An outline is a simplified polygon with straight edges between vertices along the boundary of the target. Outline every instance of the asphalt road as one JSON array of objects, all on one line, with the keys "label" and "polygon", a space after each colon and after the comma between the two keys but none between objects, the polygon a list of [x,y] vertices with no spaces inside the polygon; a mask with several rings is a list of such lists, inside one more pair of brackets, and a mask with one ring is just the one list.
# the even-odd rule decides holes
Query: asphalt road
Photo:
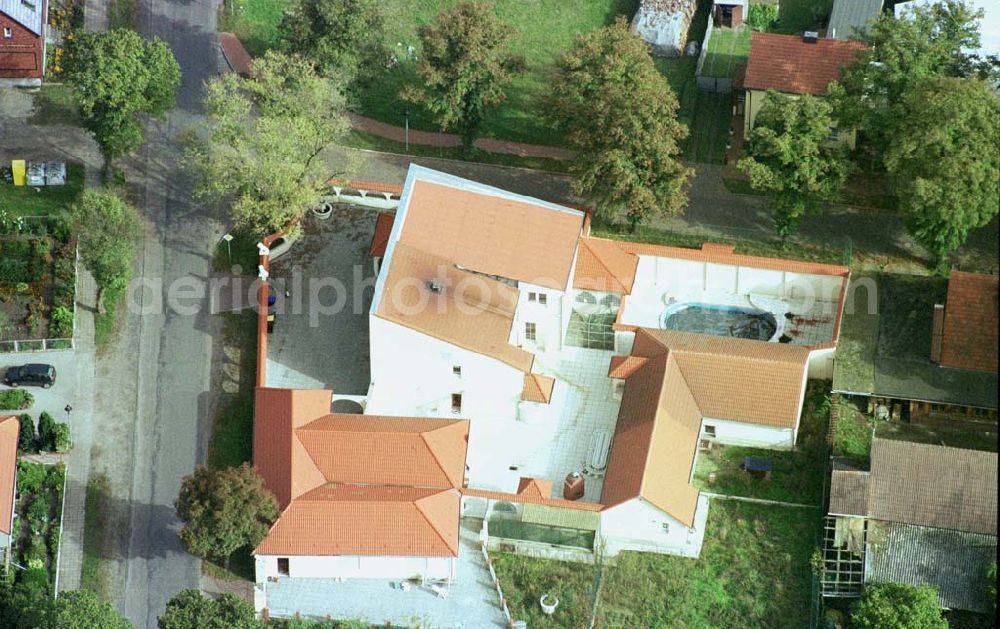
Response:
[{"label": "asphalt road", "polygon": [[154,627],[168,600],[181,589],[199,587],[201,562],[184,551],[177,536],[180,526],[172,509],[182,480],[204,456],[204,444],[212,415],[214,395],[210,392],[213,331],[216,324],[203,306],[198,314],[181,314],[154,306],[158,295],[165,304],[167,288],[179,278],[206,278],[210,271],[211,253],[222,232],[221,223],[190,200],[190,183],[179,169],[177,134],[197,119],[202,82],[217,71],[219,54],[216,43],[217,0],[141,0],[139,11],[139,32],[146,37],[160,37],[170,45],[183,71],[177,107],[164,121],[151,121],[147,128],[147,144],[128,168],[129,177],[139,193],[139,201],[150,227],[142,245],[136,276],[154,286],[141,297],[142,312],[131,312],[121,343],[130,350],[118,352],[114,358],[124,363],[117,372],[106,363],[101,370],[102,378],[134,380],[135,425],[132,434],[131,478],[127,503],[126,539],[122,539],[124,562],[118,605],[136,627]]}]

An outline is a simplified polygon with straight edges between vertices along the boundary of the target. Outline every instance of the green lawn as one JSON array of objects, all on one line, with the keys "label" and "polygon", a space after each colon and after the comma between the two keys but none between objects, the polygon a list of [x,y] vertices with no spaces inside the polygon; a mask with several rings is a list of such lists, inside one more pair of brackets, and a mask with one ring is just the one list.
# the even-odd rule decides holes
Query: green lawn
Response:
[{"label": "green lawn", "polygon": [[852,401],[842,396],[835,406],[837,413],[833,426],[834,439],[831,452],[834,456],[847,458],[861,465],[866,465],[870,454],[873,423],[870,417]]},{"label": "green lawn", "polygon": [[68,210],[84,186],[84,166],[77,163],[67,162],[67,184],[62,186],[47,186],[39,188],[24,186],[15,186],[5,181],[0,181],[0,209],[14,216],[52,216]]},{"label": "green lawn", "polygon": [[773,30],[780,33],[791,34],[800,33],[807,30],[818,30],[826,25],[832,9],[833,0],[781,0],[779,7],[779,23]]},{"label": "green lawn", "polygon": [[701,557],[696,560],[666,555],[624,552],[605,571],[598,608],[596,626],[604,628],[621,627],[808,627],[811,589],[810,555],[815,547],[819,521],[819,511],[714,500],[711,504]]},{"label": "green lawn", "polygon": [[119,308],[122,299],[125,295],[125,291],[112,289],[106,290],[104,297],[105,313],[94,314],[95,338],[95,346],[99,352],[105,349],[110,341],[114,338],[122,317]]},{"label": "green lawn", "polygon": [[[537,118],[537,99],[546,93],[556,58],[568,48],[577,34],[602,27],[619,15],[631,17],[637,5],[636,0],[495,0],[495,12],[520,32],[511,44],[513,52],[525,56],[527,71],[510,83],[506,90],[508,99],[488,116],[483,129],[484,136],[543,144],[559,144],[562,140],[555,131]],[[418,83],[415,60],[407,58],[408,47],[413,46],[419,55],[418,26],[430,23],[442,8],[453,5],[456,0],[386,0],[383,4],[386,21],[386,42],[400,62],[362,87],[355,100],[359,112],[386,122],[403,125],[405,109],[410,111],[410,125],[415,129],[437,131],[430,113],[400,100],[399,93],[404,86]],[[235,14],[231,13],[231,5],[224,8],[220,30],[230,29],[239,36],[253,56],[276,44],[277,36],[276,26],[283,6],[282,0],[243,0],[243,9]]]},{"label": "green lawn", "polygon": [[28,122],[33,125],[52,125],[63,124],[77,126],[81,123],[79,112],[71,91],[67,85],[59,84],[45,84],[35,93],[33,98],[34,110]]},{"label": "green lawn", "polygon": [[220,403],[220,411],[215,418],[211,437],[208,448],[207,463],[211,468],[220,469],[239,465],[252,459],[253,411],[253,400],[256,370],[256,344],[257,316],[255,310],[249,309],[240,313],[226,314],[224,337],[225,352],[224,379],[232,372],[239,372],[236,381],[221,384],[223,394]]},{"label": "green lawn", "polygon": [[745,26],[737,29],[723,28],[714,29],[708,43],[708,50],[702,69],[702,76],[727,78],[732,76],[735,64],[746,64],[749,51],[751,29]]},{"label": "green lawn", "polygon": [[106,601],[110,599],[110,580],[108,559],[104,546],[104,523],[111,497],[108,477],[102,473],[94,473],[88,481],[86,492],[83,556],[80,588],[90,590]]},{"label": "green lawn", "polygon": [[[795,450],[787,451],[731,446],[721,446],[707,453],[698,452],[694,477],[694,485],[702,490],[716,493],[804,504],[819,505],[822,500],[824,478],[826,471],[826,439],[830,409],[828,381],[811,381],[808,388]],[[740,469],[746,455],[770,459],[773,465],[772,478],[768,480],[754,478]],[[707,477],[714,472],[716,476],[711,484]]]},{"label": "green lawn", "polygon": [[[588,627],[592,606],[592,593],[595,581],[595,567],[583,563],[567,562],[503,553],[490,555],[495,571],[508,602],[508,606],[514,620],[525,620],[528,627],[543,628],[555,627],[580,628]],[[559,605],[555,613],[549,617],[542,612],[539,600],[546,593],[559,598]]]}]

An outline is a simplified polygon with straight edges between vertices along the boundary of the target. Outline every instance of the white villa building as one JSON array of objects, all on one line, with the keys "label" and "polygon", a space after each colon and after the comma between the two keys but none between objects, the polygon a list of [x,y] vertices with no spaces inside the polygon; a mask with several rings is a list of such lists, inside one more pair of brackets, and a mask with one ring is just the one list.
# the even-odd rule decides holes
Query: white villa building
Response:
[{"label": "white villa building", "polygon": [[[378,273],[370,313],[371,384],[364,402],[365,415],[330,414],[331,391],[276,393],[291,390],[258,389],[254,461],[285,511],[257,552],[258,608],[268,605],[262,583],[276,577],[378,578],[455,577],[449,559],[459,556],[459,522],[474,522],[485,547],[592,562],[595,554],[633,550],[699,556],[710,503],[691,483],[698,450],[712,442],[788,450],[795,445],[807,378],[830,378],[849,273],[846,267],[740,255],[730,246],[705,243],[699,250],[593,238],[587,213],[412,165],[390,226],[372,247]],[[356,520],[348,499],[384,501],[389,494],[402,517]],[[348,452],[354,464],[340,471],[330,462]],[[408,445],[393,449],[381,443],[386,437]],[[414,526],[425,543],[407,543]],[[302,431],[319,421],[327,432]],[[275,441],[288,456],[269,454]],[[344,544],[319,543],[328,536]]]}]

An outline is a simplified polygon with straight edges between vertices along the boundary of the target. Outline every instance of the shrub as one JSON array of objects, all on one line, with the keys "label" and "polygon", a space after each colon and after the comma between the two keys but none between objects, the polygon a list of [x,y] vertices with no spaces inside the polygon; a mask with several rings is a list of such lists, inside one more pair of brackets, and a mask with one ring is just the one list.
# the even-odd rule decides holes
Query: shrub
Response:
[{"label": "shrub", "polygon": [[47,593],[49,586],[49,576],[47,571],[43,568],[30,568],[23,571],[18,571],[18,583],[28,592],[35,594],[43,594]]},{"label": "shrub", "polygon": [[0,391],[0,410],[23,410],[29,408],[34,402],[34,398],[31,393],[21,389],[9,389],[11,390]]},{"label": "shrub", "polygon": [[26,516],[34,531],[43,531],[47,525],[49,520],[49,506],[46,494],[38,494],[30,502],[26,510]]},{"label": "shrub", "polygon": [[57,499],[61,501],[61,493],[63,489],[66,474],[64,464],[59,464],[47,468],[47,473],[43,485],[46,491],[58,494]]},{"label": "shrub", "polygon": [[22,460],[18,462],[17,483],[18,493],[22,495],[37,493],[41,488],[45,480],[46,474],[46,469],[43,465]]},{"label": "shrub", "polygon": [[39,417],[38,428],[38,435],[39,449],[45,451],[54,451],[54,434],[56,422],[52,416],[47,412],[43,411]]},{"label": "shrub", "polygon": [[72,448],[72,444],[69,424],[61,422],[56,424],[55,425],[53,431],[53,444],[55,452],[63,453],[67,452]]},{"label": "shrub", "polygon": [[60,534],[58,526],[50,526],[47,538],[47,544],[49,556],[54,560],[58,553],[58,549],[60,541]]},{"label": "shrub", "polygon": [[746,24],[754,30],[761,31],[768,29],[778,18],[779,8],[777,4],[749,4],[746,20]]},{"label": "shrub", "polygon": [[18,448],[23,452],[34,452],[36,447],[36,438],[34,421],[28,413],[22,413],[19,417],[20,428],[18,442]]},{"label": "shrub", "polygon": [[74,316],[73,312],[70,308],[63,306],[57,306],[51,311],[49,330],[49,336],[56,338],[64,338],[72,336]]}]

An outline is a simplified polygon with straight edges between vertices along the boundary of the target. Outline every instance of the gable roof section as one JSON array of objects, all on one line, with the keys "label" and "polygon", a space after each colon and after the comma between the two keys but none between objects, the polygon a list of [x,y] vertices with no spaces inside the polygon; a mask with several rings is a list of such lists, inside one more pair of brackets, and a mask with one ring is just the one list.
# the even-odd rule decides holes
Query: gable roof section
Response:
[{"label": "gable roof section", "polygon": [[[533,354],[509,343],[518,297],[517,289],[489,277],[461,270],[445,259],[397,241],[394,246],[382,293],[375,315],[466,349],[494,358],[526,373],[530,372],[533,361]],[[440,292],[434,292],[429,284],[437,284]]]},{"label": "gable roof section", "polygon": [[745,89],[764,90],[772,89],[782,92],[796,94],[824,95],[829,84],[838,79],[841,68],[853,62],[860,53],[866,50],[866,45],[856,41],[823,38],[813,43],[805,43],[800,36],[753,32],[744,82]]},{"label": "gable roof section", "polygon": [[395,217],[395,212],[380,212],[377,217],[373,235],[369,250],[369,255],[381,257],[385,254]]},{"label": "gable roof section", "polygon": [[633,354],[651,354],[650,359],[627,378],[601,496],[602,503],[610,507],[636,497],[641,497],[687,526],[693,525],[699,492],[689,483],[694,461],[702,417],[674,359],[661,346],[637,335]]},{"label": "gable roof section", "polygon": [[591,237],[580,238],[572,287],[582,290],[593,290],[626,294],[631,292],[634,281],[638,258],[622,249],[616,241]]},{"label": "gable roof section", "polygon": [[1000,321],[998,314],[998,276],[954,271],[949,278],[943,333],[940,364],[950,367],[996,373],[998,368],[998,328]]},{"label": "gable roof section", "polygon": [[20,423],[17,416],[0,417],[0,533],[10,534],[14,506],[18,440]]},{"label": "gable roof section", "polygon": [[583,222],[584,212],[555,206],[455,178],[455,185],[448,185],[419,177],[414,180],[407,198],[405,217],[398,240],[424,251],[432,252],[454,264],[470,270],[562,290],[567,284]]},{"label": "gable roof section", "polygon": [[877,520],[993,535],[997,534],[997,453],[971,450],[876,438],[872,444],[869,504],[869,517]]},{"label": "gable roof section", "polygon": [[28,3],[21,0],[0,0],[0,13],[4,13],[19,24],[38,36],[42,35],[47,9],[47,0],[32,0]]},{"label": "gable roof section", "polygon": [[463,482],[465,467],[465,447],[468,438],[469,422],[460,420],[416,419],[350,414],[328,414],[295,430],[295,436],[301,442],[312,461],[328,483],[351,483],[377,485],[392,485],[439,488],[460,487]]},{"label": "gable roof section", "polygon": [[828,25],[827,32],[832,37],[843,40],[851,39],[858,31],[865,32],[872,21],[877,18],[882,8],[883,0],[834,0]]},{"label": "gable roof section", "polygon": [[458,556],[458,533],[461,497],[457,490],[407,487],[341,485],[331,484],[314,489],[291,503],[284,511],[265,539],[254,552],[259,555],[375,555],[401,556]]},{"label": "gable roof section", "polygon": [[663,330],[641,329],[636,336],[644,335],[665,347],[675,356],[686,383],[705,417],[788,428],[797,427],[810,349],[802,346]]},{"label": "gable roof section", "polygon": [[529,401],[543,403],[550,403],[555,383],[555,379],[549,376],[535,373],[529,373],[524,375],[524,384],[521,399],[524,401]]}]

